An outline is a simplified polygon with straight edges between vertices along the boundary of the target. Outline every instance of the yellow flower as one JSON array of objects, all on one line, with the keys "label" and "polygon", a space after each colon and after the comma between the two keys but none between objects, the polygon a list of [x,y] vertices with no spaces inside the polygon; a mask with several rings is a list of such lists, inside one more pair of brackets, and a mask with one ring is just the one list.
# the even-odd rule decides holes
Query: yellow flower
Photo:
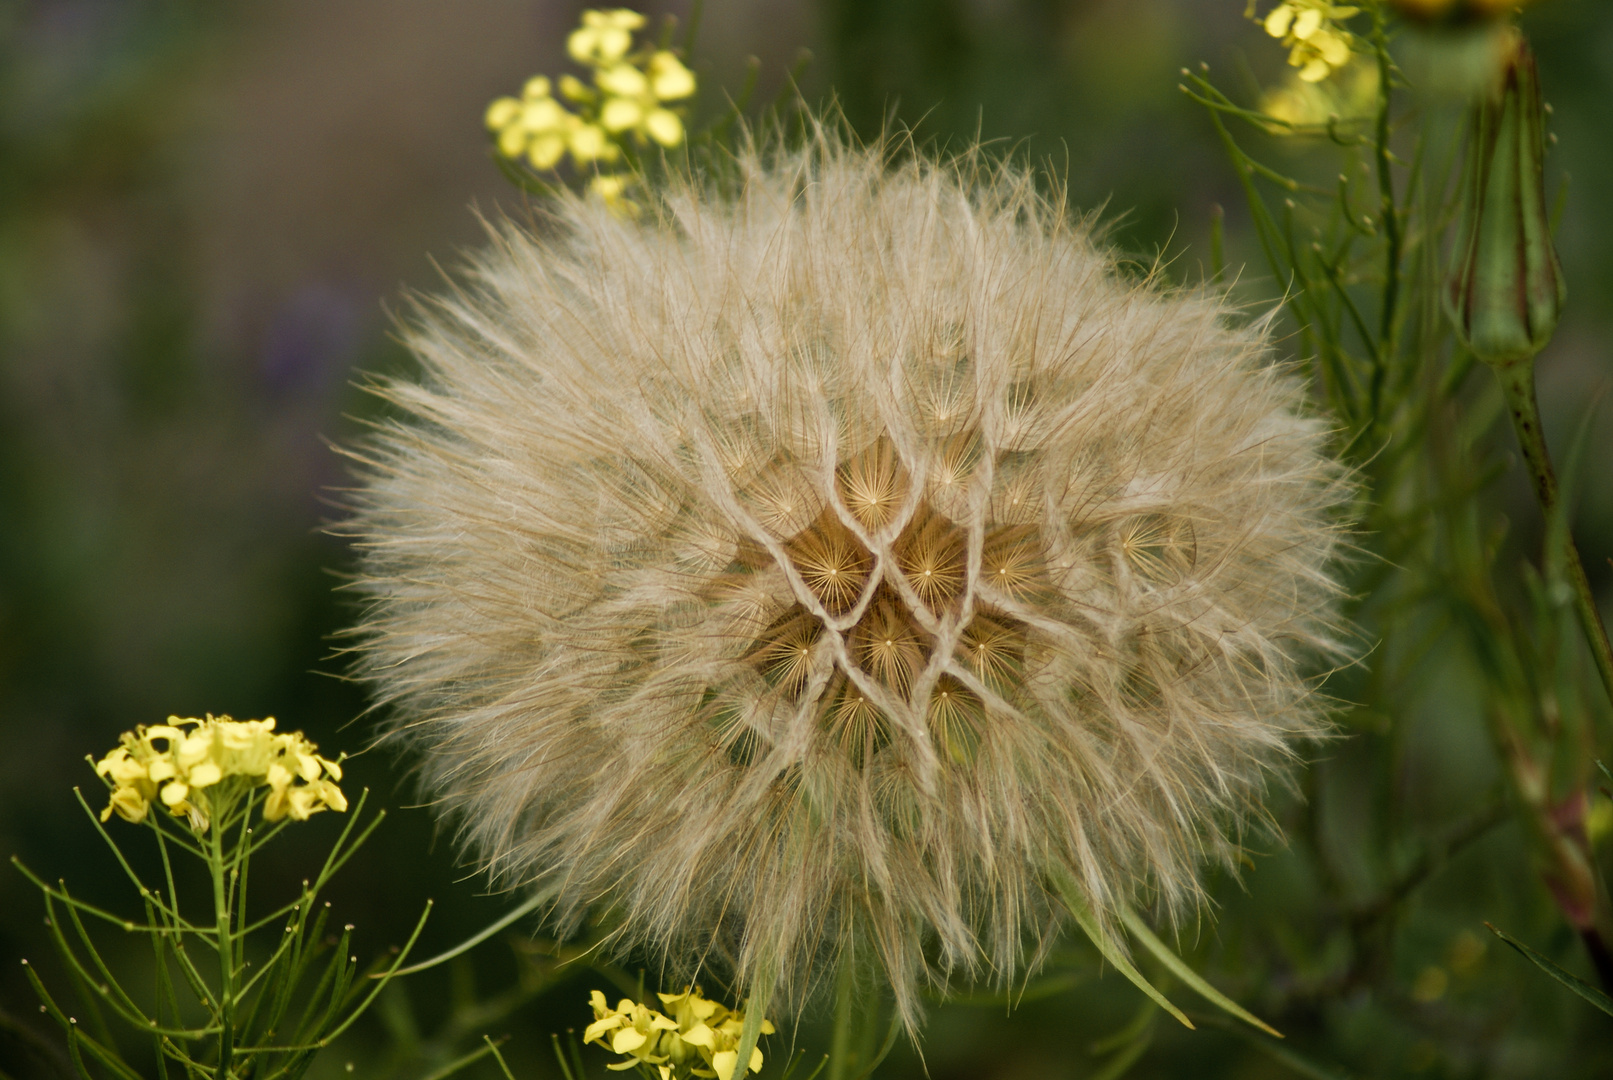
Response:
[{"label": "yellow flower", "polygon": [[651,56],[647,68],[651,92],[661,102],[680,100],[691,96],[697,87],[693,73],[671,51],[659,50]]},{"label": "yellow flower", "polygon": [[[727,1008],[704,997],[699,988],[686,988],[682,993],[657,995],[672,1015],[668,1016],[623,997],[613,1010],[602,992],[595,990],[589,996],[595,1019],[584,1032],[584,1042],[595,1042],[628,1057],[606,1067],[617,1072],[643,1065],[655,1065],[662,1080],[685,1080],[689,1077],[731,1080],[738,1058],[737,1046],[744,1027],[744,1012]],[[759,1048],[753,1048],[748,1072],[755,1073],[762,1069],[764,1058]],[[765,1018],[759,1027],[762,1034],[772,1034],[777,1029]]]},{"label": "yellow flower", "polygon": [[[501,156],[545,170],[557,167],[568,151],[577,166],[618,161],[629,137],[641,146],[647,141],[669,148],[682,144],[686,134],[681,116],[665,104],[689,98],[696,90],[695,76],[671,50],[633,50],[633,33],[644,25],[644,16],[626,9],[585,11],[580,27],[568,38],[568,51],[575,60],[593,69],[593,86],[572,75],[561,76],[556,84],[543,75],[527,81],[521,97],[500,97],[488,105],[483,118]],[[554,94],[577,109],[570,112]]]},{"label": "yellow flower", "polygon": [[[1299,69],[1299,78],[1306,82],[1319,82],[1349,62],[1355,39],[1341,24],[1359,12],[1357,7],[1333,4],[1325,0],[1284,0],[1260,21],[1268,35],[1281,41],[1289,50],[1289,65]],[[1253,2],[1246,12],[1254,18]]]},{"label": "yellow flower", "polygon": [[[274,719],[240,721],[208,715],[205,719],[170,717],[167,725],[142,726],[121,736],[119,745],[95,764],[96,773],[108,781],[112,790],[101,818],[104,822],[114,813],[135,824],[144,820],[153,800],[162,803],[175,817],[186,817],[197,832],[205,832],[215,812],[227,806],[239,792],[262,785],[271,788],[264,806],[264,819],[273,821],[288,815],[299,821],[323,809],[345,810],[348,803],[336,783],[343,776],[340,764],[316,754],[317,747],[300,733],[276,734]],[[216,807],[208,792],[231,778],[240,782],[228,786]]]},{"label": "yellow flower", "polygon": [[1293,127],[1271,125],[1269,129],[1275,134],[1292,134],[1294,128],[1322,128],[1335,120],[1342,123],[1359,122],[1372,115],[1379,90],[1379,76],[1373,66],[1358,59],[1338,73],[1338,77],[1321,82],[1305,82],[1295,73],[1282,85],[1268,90],[1259,99],[1259,112]]},{"label": "yellow flower", "polygon": [[526,158],[537,170],[553,168],[565,153],[568,136],[582,121],[552,97],[550,80],[542,75],[527,81],[520,99],[506,97],[495,100],[488,108],[484,118],[487,126],[495,135],[499,152],[510,159]]},{"label": "yellow flower", "polygon": [[587,185],[589,193],[601,199],[608,208],[619,217],[629,218],[636,217],[640,209],[639,204],[625,197],[633,181],[629,175],[602,173],[594,176]]},{"label": "yellow flower", "polygon": [[632,46],[632,33],[644,25],[645,19],[643,15],[628,9],[587,10],[582,13],[582,25],[570,34],[567,41],[568,54],[578,63],[594,66],[611,63],[625,55]]}]

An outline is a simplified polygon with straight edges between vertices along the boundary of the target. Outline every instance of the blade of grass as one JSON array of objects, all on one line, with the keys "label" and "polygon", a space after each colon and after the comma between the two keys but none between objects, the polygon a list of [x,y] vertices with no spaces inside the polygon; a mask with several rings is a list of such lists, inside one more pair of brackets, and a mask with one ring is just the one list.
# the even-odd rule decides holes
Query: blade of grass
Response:
[{"label": "blade of grass", "polygon": [[1190,988],[1210,1002],[1228,1013],[1279,1039],[1285,1036],[1228,998],[1195,972],[1157,937],[1139,916],[1128,908],[1121,908],[1118,915],[1131,934],[1138,940],[1161,962],[1163,966]]},{"label": "blade of grass", "polygon": [[1562,968],[1549,959],[1518,940],[1512,938],[1487,921],[1484,925],[1497,937],[1518,952],[1553,979],[1604,1013],[1613,1016],[1613,1000],[1607,994]]},{"label": "blade of grass", "polygon": [[[506,928],[545,903],[553,896],[553,888],[540,891],[515,908],[460,944],[434,957],[390,974],[397,976],[409,975],[434,967],[457,957]],[[378,973],[371,978],[382,978],[387,973]]]},{"label": "blade of grass", "polygon": [[[499,1052],[497,1046],[491,1038],[484,1034],[483,1038],[487,1051],[491,1053],[498,1064],[506,1080],[515,1080],[505,1060]],[[429,1080],[435,1080],[438,1074],[434,1074]]]},{"label": "blade of grass", "polygon": [[1194,1026],[1185,1014],[1173,1004],[1132,965],[1116,942],[1102,929],[1085,898],[1070,875],[1061,868],[1053,871],[1051,877],[1056,889],[1076,922],[1107,961],[1158,1005],[1191,1030]]},{"label": "blade of grass", "polygon": [[761,995],[752,994],[746,1001],[746,1013],[736,1051],[737,1055],[732,1076],[733,1080],[741,1080],[751,1071],[749,1067],[751,1055],[756,1046],[760,1036],[771,987]]}]

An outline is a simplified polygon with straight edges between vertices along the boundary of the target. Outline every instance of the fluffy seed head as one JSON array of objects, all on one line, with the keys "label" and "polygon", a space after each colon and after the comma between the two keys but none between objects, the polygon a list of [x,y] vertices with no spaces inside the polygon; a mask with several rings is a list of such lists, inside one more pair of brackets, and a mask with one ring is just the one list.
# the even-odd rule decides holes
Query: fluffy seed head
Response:
[{"label": "fluffy seed head", "polygon": [[1124,280],[1084,227],[1013,168],[906,160],[824,139],[803,153],[741,156],[735,189],[675,181],[658,214],[626,222],[583,200],[561,199],[535,232],[505,225],[453,294],[423,306],[410,337],[424,374],[380,388],[401,413],[365,449],[353,533],[364,551],[358,669],[397,717],[393,734],[419,751],[426,783],[483,866],[508,885],[553,890],[560,925],[608,908],[621,947],[649,947],[682,972],[711,961],[799,1000],[848,947],[876,957],[910,1023],[920,983],[959,974],[1007,979],[1037,960],[1061,916],[1045,882],[1052,867],[1074,875],[1098,912],[1151,897],[1175,907],[1196,898],[1198,864],[1227,854],[1273,767],[1319,722],[1304,665],[1331,648],[1333,511],[1346,490],[1295,379],[1272,363],[1261,330],[1231,325],[1215,299]]}]

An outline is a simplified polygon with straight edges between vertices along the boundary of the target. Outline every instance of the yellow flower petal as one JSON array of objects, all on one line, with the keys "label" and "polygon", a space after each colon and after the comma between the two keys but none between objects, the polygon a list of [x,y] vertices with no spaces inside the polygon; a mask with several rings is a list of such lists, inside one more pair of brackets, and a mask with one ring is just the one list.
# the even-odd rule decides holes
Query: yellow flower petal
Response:
[{"label": "yellow flower petal", "polygon": [[645,16],[639,12],[626,8],[618,8],[602,11],[597,11],[592,13],[599,17],[601,27],[632,31],[642,28],[645,24]]},{"label": "yellow flower petal", "polygon": [[520,112],[521,104],[517,99],[510,97],[503,97],[495,100],[489,105],[484,115],[484,121],[487,128],[493,131],[497,131],[507,126],[514,117]]},{"label": "yellow flower petal", "polygon": [[521,126],[528,131],[535,133],[545,133],[563,128],[570,114],[554,98],[543,98],[526,105],[519,114]]},{"label": "yellow flower petal", "polygon": [[702,1021],[680,1036],[684,1041],[696,1046],[704,1047],[711,1050],[715,1050],[715,1033]]},{"label": "yellow flower petal", "polygon": [[567,51],[570,57],[578,63],[585,64],[591,59],[597,46],[598,36],[598,31],[590,26],[573,30],[567,37]]},{"label": "yellow flower petal", "polygon": [[603,156],[606,143],[606,136],[604,130],[596,125],[584,124],[570,134],[570,149],[580,163],[590,162]]},{"label": "yellow flower petal", "polygon": [[552,85],[549,77],[539,75],[531,78],[523,85],[522,96],[526,101],[530,101],[547,97],[551,94]]},{"label": "yellow flower petal", "polygon": [[671,51],[662,50],[655,53],[649,61],[648,70],[651,91],[658,100],[665,101],[677,100],[690,96],[696,89],[695,76]]},{"label": "yellow flower petal", "polygon": [[612,62],[619,59],[629,51],[632,43],[631,32],[627,29],[612,27],[598,32],[594,49],[594,62]]},{"label": "yellow flower petal", "polygon": [[596,1040],[606,1032],[619,1028],[623,1022],[623,1018],[619,1015],[609,1015],[596,1020],[585,1029],[583,1042],[587,1043]]},{"label": "yellow flower petal", "polygon": [[601,125],[609,132],[619,133],[636,127],[644,117],[643,108],[635,101],[624,98],[612,98],[607,100],[600,114]]},{"label": "yellow flower petal", "polygon": [[611,1046],[614,1053],[628,1053],[641,1047],[648,1041],[648,1036],[635,1028],[622,1028],[612,1037]]},{"label": "yellow flower petal", "polygon": [[151,781],[160,783],[177,775],[177,769],[172,760],[165,756],[152,760],[144,771]]},{"label": "yellow flower petal", "polygon": [[1294,18],[1295,12],[1293,8],[1287,4],[1281,4],[1266,16],[1263,29],[1273,38],[1282,38],[1286,36]]},{"label": "yellow flower petal", "polygon": [[1319,57],[1307,62],[1298,74],[1299,79],[1310,83],[1318,82],[1326,78],[1330,73],[1331,69],[1327,62]]},{"label": "yellow flower petal", "polygon": [[201,761],[211,754],[213,740],[210,733],[198,733],[185,738],[174,751],[176,762],[183,767],[188,767]]},{"label": "yellow flower petal", "polygon": [[738,1060],[737,1051],[730,1050],[716,1053],[712,1058],[712,1066],[719,1080],[731,1080]]},{"label": "yellow flower petal", "polygon": [[566,75],[561,78],[559,82],[560,95],[576,103],[585,103],[593,100],[595,96],[594,92],[574,76]]},{"label": "yellow flower petal", "polygon": [[273,822],[282,819],[286,814],[289,808],[286,788],[273,788],[265,800],[263,810],[263,816],[265,821]]},{"label": "yellow flower petal", "polygon": [[1293,37],[1298,40],[1303,41],[1307,40],[1321,27],[1323,19],[1323,13],[1320,9],[1312,7],[1303,11],[1295,18],[1291,31]]},{"label": "yellow flower petal", "polygon": [[1333,68],[1341,67],[1349,61],[1351,51],[1348,42],[1340,35],[1331,31],[1323,31],[1315,34],[1309,43],[1318,50],[1322,58]]},{"label": "yellow flower petal", "polygon": [[217,783],[223,778],[223,769],[215,762],[208,761],[191,768],[187,778],[190,786],[194,788],[206,787]]},{"label": "yellow flower petal", "polygon": [[684,129],[681,119],[674,113],[666,109],[655,109],[644,118],[643,127],[650,137],[663,146],[674,147],[682,143],[684,136]]},{"label": "yellow flower petal", "polygon": [[608,94],[625,97],[638,97],[648,93],[649,83],[645,75],[631,64],[622,63],[601,71],[595,77],[596,86]]},{"label": "yellow flower petal", "polygon": [[130,787],[122,787],[113,792],[108,805],[101,815],[101,820],[106,821],[113,812],[129,822],[137,824],[145,819],[149,805],[148,801],[137,789]]}]

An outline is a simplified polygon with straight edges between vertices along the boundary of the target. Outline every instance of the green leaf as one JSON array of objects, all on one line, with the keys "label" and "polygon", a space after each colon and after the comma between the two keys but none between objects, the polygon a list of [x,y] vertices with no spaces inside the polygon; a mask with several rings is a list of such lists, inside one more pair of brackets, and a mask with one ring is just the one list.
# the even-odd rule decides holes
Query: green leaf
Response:
[{"label": "green leaf", "polygon": [[1140,917],[1128,908],[1121,908],[1118,914],[1130,933],[1136,938],[1174,975],[1190,988],[1219,1008],[1277,1038],[1285,1038],[1282,1034],[1224,995],[1194,971],[1157,937]]},{"label": "green leaf", "polygon": [[1613,1000],[1607,994],[1562,968],[1549,959],[1521,942],[1509,937],[1487,921],[1485,926],[1501,940],[1524,956],[1553,979],[1608,1015],[1613,1015]]},{"label": "green leaf", "polygon": [[[492,1054],[500,1068],[506,1080],[514,1080],[513,1075],[501,1053],[497,1050],[497,1043],[489,1037],[484,1034],[483,1039],[486,1046],[486,1050]],[[438,1073],[439,1076],[447,1074]]]},{"label": "green leaf", "polygon": [[1069,873],[1061,868],[1055,868],[1049,873],[1054,885],[1073,917],[1107,961],[1158,1005],[1188,1028],[1194,1028],[1193,1023],[1138,971],[1129,961],[1117,942],[1105,932],[1097,921],[1086,899]]},{"label": "green leaf", "polygon": [[429,969],[465,953],[549,901],[555,892],[553,888],[537,891],[524,902],[465,941],[441,954],[393,973],[389,976],[385,973],[372,974],[370,978],[405,976]]},{"label": "green leaf", "polygon": [[747,1000],[745,1017],[737,1047],[737,1055],[732,1080],[741,1080],[748,1074],[750,1058],[760,1036],[771,987],[761,995],[754,994]]}]

